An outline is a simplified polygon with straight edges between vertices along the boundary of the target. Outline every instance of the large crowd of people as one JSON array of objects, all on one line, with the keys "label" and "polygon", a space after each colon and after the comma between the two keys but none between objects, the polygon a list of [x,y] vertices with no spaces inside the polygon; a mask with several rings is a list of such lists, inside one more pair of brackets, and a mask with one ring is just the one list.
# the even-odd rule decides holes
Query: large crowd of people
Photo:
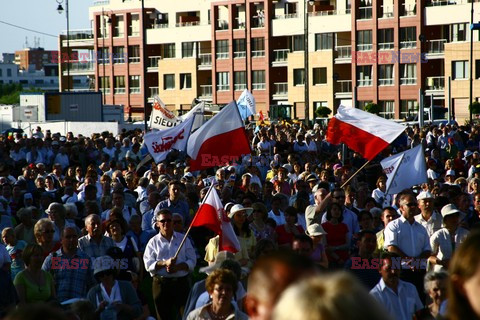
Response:
[{"label": "large crowd of people", "polygon": [[[359,153],[326,142],[326,129],[317,124],[311,127],[296,123],[279,122],[270,124],[249,124],[246,129],[253,153],[207,170],[190,172],[188,158],[183,151],[171,151],[164,163],[142,162],[146,155],[141,131],[123,131],[117,136],[104,132],[89,137],[70,133],[65,136],[39,128],[28,134],[12,132],[0,136],[0,319],[31,319],[39,314],[50,319],[210,319],[214,320],[233,319],[480,319],[479,281],[480,211],[480,127],[451,125],[406,127],[405,133],[366,166],[359,170],[366,162]],[[420,145],[424,147],[428,180],[396,194],[389,194],[387,179],[379,163],[382,158]],[[222,237],[206,227],[189,227],[209,189],[217,191],[240,246],[239,252],[222,251]]]}]

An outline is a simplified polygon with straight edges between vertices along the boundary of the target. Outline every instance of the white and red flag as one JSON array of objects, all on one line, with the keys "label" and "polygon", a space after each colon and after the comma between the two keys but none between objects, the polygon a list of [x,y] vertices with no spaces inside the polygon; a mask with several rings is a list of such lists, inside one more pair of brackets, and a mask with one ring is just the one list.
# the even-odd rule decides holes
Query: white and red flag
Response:
[{"label": "white and red flag", "polygon": [[193,133],[190,136],[187,147],[187,154],[191,157],[190,166],[191,171],[200,170],[220,165],[223,165],[233,160],[237,160],[242,155],[251,153],[250,145],[245,130],[244,125],[237,108],[236,103],[233,101],[226,106],[216,115]]},{"label": "white and red flag", "polygon": [[204,226],[215,232],[220,238],[218,251],[229,251],[235,253],[240,251],[240,244],[228,217],[225,212],[221,201],[216,190],[212,185],[209,190],[204,201],[200,206],[191,224],[191,227],[195,227]]},{"label": "white and red flag", "polygon": [[327,132],[327,141],[333,144],[345,143],[351,149],[359,153],[366,159],[371,160],[391,143],[404,131],[405,127],[402,125],[356,108],[340,106],[337,111],[337,113],[329,122]]}]

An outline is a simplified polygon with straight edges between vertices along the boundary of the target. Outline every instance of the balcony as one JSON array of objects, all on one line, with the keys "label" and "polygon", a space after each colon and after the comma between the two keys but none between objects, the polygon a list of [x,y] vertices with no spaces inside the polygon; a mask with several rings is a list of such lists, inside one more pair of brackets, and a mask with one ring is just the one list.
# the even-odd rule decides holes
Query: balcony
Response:
[{"label": "balcony", "polygon": [[390,6],[382,5],[381,8],[381,18],[384,19],[393,18],[394,15],[393,8],[394,7]]},{"label": "balcony", "polygon": [[227,59],[229,58],[229,54],[228,51],[226,52],[217,52],[216,55],[216,59],[220,60],[221,59]]},{"label": "balcony", "polygon": [[217,84],[217,91],[229,91],[230,89],[230,85],[228,84]]},{"label": "balcony", "polygon": [[359,7],[359,14],[358,19],[362,20],[371,19],[372,17],[372,6],[367,6],[363,7]]},{"label": "balcony", "polygon": [[139,87],[130,87],[130,94],[140,94],[141,92],[141,88]]},{"label": "balcony", "polygon": [[128,61],[129,59],[129,63],[139,63],[140,61],[140,57],[138,56],[129,56]]},{"label": "balcony", "polygon": [[154,99],[155,96],[157,96],[159,92],[159,88],[157,87],[149,87],[150,94],[148,100],[149,103],[152,103]]},{"label": "balcony", "polygon": [[[76,62],[69,62],[68,65],[70,75],[87,75],[92,74],[94,73],[94,69],[95,63],[92,61],[80,61]],[[65,76],[67,74],[65,66],[63,72]]]},{"label": "balcony", "polygon": [[392,78],[388,78],[384,79],[380,79],[378,80],[379,86],[393,86],[394,84],[394,79]]},{"label": "balcony", "polygon": [[234,84],[234,90],[237,91],[242,91],[246,89],[247,89],[247,88],[246,84]]},{"label": "balcony", "polygon": [[228,30],[229,26],[228,21],[224,20],[217,20],[216,30],[219,31]]},{"label": "balcony", "polygon": [[400,49],[412,49],[416,48],[416,40],[409,40],[405,41],[400,41]]},{"label": "balcony", "polygon": [[357,82],[359,87],[372,86],[372,79],[365,78],[363,79],[359,79]]},{"label": "balcony", "polygon": [[373,45],[370,43],[371,44],[366,43],[368,44],[357,44],[357,50],[360,51],[371,51],[373,49]]},{"label": "balcony", "polygon": [[274,53],[273,59],[272,66],[287,66],[287,64],[289,49],[275,49],[277,50],[273,50],[273,55]]},{"label": "balcony", "polygon": [[426,80],[426,91],[441,91],[443,92],[445,88],[445,77],[443,76],[436,76],[434,77],[427,77]]},{"label": "balcony", "polygon": [[274,100],[280,100],[287,99],[288,97],[288,82],[282,82],[280,83],[274,83],[274,90],[272,98]]},{"label": "balcony", "polygon": [[251,52],[252,54],[252,58],[257,58],[266,56],[265,55],[265,51],[263,50],[255,50]]},{"label": "balcony", "polygon": [[202,53],[204,54],[199,54],[200,64],[199,62],[198,69],[201,70],[210,70],[212,66],[212,54],[210,53]]},{"label": "balcony", "polygon": [[468,0],[430,0],[432,1],[427,1],[425,4],[425,6],[446,6],[451,5],[466,4],[471,2]]},{"label": "balcony", "polygon": [[253,83],[252,86],[252,90],[265,90],[266,88],[266,84],[264,83]]},{"label": "balcony", "polygon": [[108,0],[96,0],[95,2],[94,0],[93,6],[106,6],[110,4],[110,1]]},{"label": "balcony", "polygon": [[234,59],[245,58],[246,56],[246,52],[244,51],[237,51],[239,52],[234,52]]},{"label": "balcony", "polygon": [[125,94],[126,91],[125,88],[114,88],[114,94]]},{"label": "balcony", "polygon": [[447,41],[446,39],[435,39],[437,40],[432,40],[428,41],[428,47],[426,57],[429,59],[439,58],[443,58],[444,56],[444,50],[445,50],[444,46]]},{"label": "balcony", "polygon": [[401,12],[400,16],[403,17],[415,16],[416,14],[416,5],[414,4],[402,4],[404,5],[400,7]]},{"label": "balcony", "polygon": [[385,43],[379,43],[378,46],[378,50],[393,50],[394,48],[394,43],[392,42],[389,42]]},{"label": "balcony", "polygon": [[182,22],[176,23],[175,27],[183,27],[198,26],[200,25],[200,21],[192,21],[188,22]]},{"label": "balcony", "polygon": [[335,63],[339,64],[342,63],[351,63],[352,54],[351,51],[351,46],[349,45],[347,46],[337,46],[336,48],[337,56],[335,59]]},{"label": "balcony", "polygon": [[212,85],[200,85],[200,94],[199,98],[202,99],[211,99],[212,97]]},{"label": "balcony", "polygon": [[147,59],[149,59],[149,63],[147,68],[147,72],[157,72],[158,70],[158,61],[162,59],[162,57],[160,56],[152,56]]},{"label": "balcony", "polygon": [[274,19],[289,19],[298,18],[298,14],[296,13],[290,13],[288,14],[276,15],[275,14]]},{"label": "balcony", "polygon": [[[70,48],[81,48],[85,47],[90,48],[94,46],[94,43],[93,39],[94,37],[92,29],[81,29],[77,30],[70,30],[68,36]],[[67,45],[67,38],[66,31],[62,31],[62,44],[65,48]]]},{"label": "balcony", "polygon": [[169,26],[168,22],[164,23],[157,23],[153,24],[152,29],[161,29],[168,28]]},{"label": "balcony", "polygon": [[337,80],[336,82],[335,93],[335,97],[336,99],[340,99],[351,98],[352,96],[352,80]]},{"label": "balcony", "polygon": [[417,81],[417,80],[416,76],[415,78],[410,77],[412,78],[401,78],[400,80],[400,84],[403,85],[416,85]]},{"label": "balcony", "polygon": [[245,29],[245,20],[242,16],[242,18],[238,17],[235,17],[233,23],[233,29],[237,30],[244,29]]}]

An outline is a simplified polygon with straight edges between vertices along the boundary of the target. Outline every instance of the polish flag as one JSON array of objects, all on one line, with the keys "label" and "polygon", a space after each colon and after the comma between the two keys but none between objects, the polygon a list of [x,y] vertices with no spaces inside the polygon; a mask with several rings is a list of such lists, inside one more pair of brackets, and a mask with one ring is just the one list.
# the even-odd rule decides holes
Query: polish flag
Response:
[{"label": "polish flag", "polygon": [[353,150],[359,153],[368,160],[371,160],[397,138],[406,128],[402,125],[356,108],[340,106],[335,117],[331,118],[328,125],[327,134],[327,141],[332,144],[337,144],[344,143]]},{"label": "polish flag", "polygon": [[187,146],[187,154],[191,157],[190,166],[190,171],[194,171],[227,164],[233,160],[237,160],[242,155],[251,153],[250,145],[246,135],[245,129],[237,107],[235,102],[233,101],[226,106],[216,115],[197,130],[191,134]]},{"label": "polish flag", "polygon": [[192,227],[204,226],[215,232],[220,237],[219,247],[219,251],[229,251],[235,253],[240,251],[240,244],[231,224],[229,219],[225,213],[222,203],[217,193],[216,189],[211,186],[204,201],[200,206],[191,224]]},{"label": "polish flag", "polygon": [[262,110],[260,110],[259,115],[259,121],[264,121],[265,118],[264,117]]}]

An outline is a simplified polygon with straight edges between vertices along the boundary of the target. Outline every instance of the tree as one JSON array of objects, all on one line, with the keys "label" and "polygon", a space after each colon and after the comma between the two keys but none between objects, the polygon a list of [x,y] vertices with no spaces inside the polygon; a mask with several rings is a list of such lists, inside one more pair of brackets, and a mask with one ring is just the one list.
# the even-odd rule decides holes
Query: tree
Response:
[{"label": "tree", "polygon": [[42,92],[44,91],[38,88],[30,88],[26,90],[23,90],[23,88],[21,84],[15,83],[11,83],[13,84],[0,84],[0,104],[8,104],[6,105],[19,104],[20,102],[20,93],[23,92]]},{"label": "tree", "polygon": [[332,112],[332,110],[330,108],[321,106],[315,110],[315,115],[320,118],[325,118],[329,116]]},{"label": "tree", "polygon": [[364,110],[370,113],[376,114],[377,115],[379,114],[381,110],[379,106],[375,103],[369,103],[365,106]]},{"label": "tree", "polygon": [[474,114],[480,114],[480,103],[478,101],[474,101],[473,103],[469,105],[469,108],[473,115]]}]

